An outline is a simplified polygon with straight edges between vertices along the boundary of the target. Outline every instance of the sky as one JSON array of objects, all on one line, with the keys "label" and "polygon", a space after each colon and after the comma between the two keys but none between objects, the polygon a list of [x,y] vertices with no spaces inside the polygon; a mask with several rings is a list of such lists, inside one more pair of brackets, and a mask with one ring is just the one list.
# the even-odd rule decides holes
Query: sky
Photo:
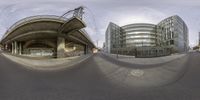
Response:
[{"label": "sky", "polygon": [[200,7],[200,0],[0,0],[0,38],[1,38],[8,28],[12,26],[16,22],[22,19],[30,16],[41,15],[55,15],[59,16],[68,11],[77,7],[81,6],[85,6],[83,18],[87,26],[86,29],[89,35],[93,41],[98,47],[102,47],[103,43],[105,40],[105,32],[109,22],[113,22],[118,25],[121,26],[128,24],[135,23],[147,23],[158,24],[162,20],[168,17],[175,15],[179,16],[184,20],[188,27],[189,31],[189,45],[192,47],[198,44],[199,36],[198,32],[200,31],[200,15],[199,11]]}]

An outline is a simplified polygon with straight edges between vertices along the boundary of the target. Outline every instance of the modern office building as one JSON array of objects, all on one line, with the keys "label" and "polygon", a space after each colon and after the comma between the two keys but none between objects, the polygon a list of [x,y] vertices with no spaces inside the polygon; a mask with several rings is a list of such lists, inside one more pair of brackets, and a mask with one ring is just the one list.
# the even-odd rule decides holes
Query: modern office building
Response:
[{"label": "modern office building", "polygon": [[199,41],[198,45],[200,45],[200,31],[199,34]]},{"label": "modern office building", "polygon": [[200,33],[199,31],[199,35],[198,42],[199,40],[198,45],[194,46],[193,49],[193,50],[198,51],[200,51]]},{"label": "modern office building", "polygon": [[156,25],[144,23],[136,23],[138,24],[133,24],[122,26],[123,32],[126,34],[123,34],[125,42],[126,47],[133,47],[148,46],[156,46],[157,41],[156,38]]},{"label": "modern office building", "polygon": [[122,29],[121,27],[113,23],[110,23],[106,31],[106,40],[105,38],[106,43],[105,44],[106,52],[111,53],[112,53],[111,50],[112,52],[114,48],[122,48],[122,46],[124,46],[122,42],[123,42],[122,35],[123,34]]},{"label": "modern office building", "polygon": [[165,19],[162,21],[157,25],[158,27],[158,33],[161,34],[162,38],[161,36],[161,45],[163,46],[167,46],[171,47],[173,52],[187,52],[189,49],[188,31],[187,25],[185,23],[179,16],[175,15]]},{"label": "modern office building", "polygon": [[138,23],[126,25],[121,27],[111,22],[108,26],[107,31],[106,29],[105,48],[107,53],[121,54],[126,55],[134,55],[140,57],[148,57],[161,56],[168,55],[172,53],[174,53],[187,52],[189,47],[188,44],[188,29],[185,23],[179,16],[176,15],[165,19],[156,25],[152,24],[144,23]]}]

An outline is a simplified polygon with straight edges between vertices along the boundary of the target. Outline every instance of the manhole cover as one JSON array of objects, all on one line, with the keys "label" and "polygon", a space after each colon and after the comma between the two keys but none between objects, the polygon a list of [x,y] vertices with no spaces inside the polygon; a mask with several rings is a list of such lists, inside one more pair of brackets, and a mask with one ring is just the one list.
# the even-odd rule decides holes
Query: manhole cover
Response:
[{"label": "manhole cover", "polygon": [[144,71],[139,69],[134,69],[136,70],[132,70],[131,73],[132,76],[140,77],[144,75]]}]

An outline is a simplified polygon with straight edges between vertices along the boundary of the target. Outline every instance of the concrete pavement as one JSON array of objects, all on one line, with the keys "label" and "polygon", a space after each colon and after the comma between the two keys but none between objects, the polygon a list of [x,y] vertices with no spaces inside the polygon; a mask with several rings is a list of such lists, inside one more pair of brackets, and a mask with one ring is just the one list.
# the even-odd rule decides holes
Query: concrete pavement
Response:
[{"label": "concrete pavement", "polygon": [[26,68],[31,70],[46,71],[51,71],[60,70],[72,67],[72,66],[81,62],[87,59],[92,56],[92,54],[82,55],[83,56],[78,56],[63,58],[56,58],[58,59],[51,58],[41,59],[26,57],[15,56],[10,54],[4,53],[1,54],[8,59],[10,59],[12,61],[22,65]]},{"label": "concrete pavement", "polygon": [[[191,53],[182,59],[172,62],[168,64],[162,64],[150,67],[144,66],[145,68],[138,70],[144,70],[144,74],[138,77],[137,76],[133,76],[129,73],[134,69],[138,69],[136,65],[132,64],[132,66],[119,62],[100,54],[96,54],[85,61],[78,64],[69,70],[62,70],[54,72],[40,72],[32,70],[27,70],[22,66],[11,61],[0,55],[0,100],[200,100],[200,78],[198,77],[200,74],[200,69],[199,65],[200,53]],[[157,75],[161,75],[160,79],[168,80],[168,84],[158,84],[153,86],[149,84],[148,88],[141,86],[143,85],[137,86],[136,82],[143,77],[148,83],[153,84],[159,81],[148,80],[153,76],[145,76],[150,77],[146,79],[142,76],[148,75],[154,68],[158,69],[153,72],[159,71]],[[174,71],[172,69],[168,69],[168,67],[176,67],[177,64],[185,68],[181,76],[172,78],[166,78],[169,76],[175,76],[169,73],[157,68],[161,67],[165,67],[172,72]],[[148,74],[146,70],[149,70]],[[178,71],[174,69],[175,72]],[[180,63],[184,63],[183,65]],[[136,84],[135,86],[132,84]]]},{"label": "concrete pavement", "polygon": [[[103,58],[105,57],[104,54],[101,54],[100,57],[96,57],[94,58],[96,62],[94,62],[98,65],[102,72],[103,73],[113,80],[111,80],[112,82],[116,84],[119,83],[128,85],[128,86],[137,88],[140,87],[144,88],[149,87],[154,87],[161,86],[172,83],[173,82],[177,79],[181,77],[185,72],[188,66],[184,66],[187,62],[189,57],[187,56],[186,56],[179,60],[176,60],[167,64],[163,64],[150,66],[146,65],[138,66],[139,65],[129,64],[130,63],[125,64],[115,61],[114,62],[112,58]],[[115,72],[115,74],[110,74],[110,72]],[[123,75],[122,79],[117,76],[119,76],[121,77]]]}]

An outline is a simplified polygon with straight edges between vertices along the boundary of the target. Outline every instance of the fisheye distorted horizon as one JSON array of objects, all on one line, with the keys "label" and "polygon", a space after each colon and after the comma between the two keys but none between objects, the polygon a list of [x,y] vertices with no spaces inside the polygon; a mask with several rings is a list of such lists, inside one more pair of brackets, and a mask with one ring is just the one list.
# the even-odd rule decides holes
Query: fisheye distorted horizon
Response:
[{"label": "fisheye distorted horizon", "polygon": [[128,24],[135,23],[148,23],[157,24],[161,20],[174,15],[178,15],[184,20],[187,25],[189,29],[189,43],[191,47],[197,45],[198,41],[198,33],[200,30],[200,22],[198,10],[200,7],[200,1],[192,0],[188,1],[180,0],[172,1],[174,0],[168,0],[164,1],[154,0],[150,1],[144,0],[137,1],[133,0],[121,0],[117,1],[113,0],[77,0],[73,1],[63,0],[43,0],[45,1],[37,0],[26,0],[16,1],[13,0],[9,1],[0,1],[0,13],[1,11],[0,18],[0,39],[8,28],[21,19],[31,16],[38,15],[57,15],[59,16],[66,12],[79,6],[84,6],[88,8],[85,10],[84,19],[87,25],[86,30],[96,45],[98,40],[98,47],[102,47],[103,43],[105,40],[105,32],[109,22],[113,22],[121,26]]}]

